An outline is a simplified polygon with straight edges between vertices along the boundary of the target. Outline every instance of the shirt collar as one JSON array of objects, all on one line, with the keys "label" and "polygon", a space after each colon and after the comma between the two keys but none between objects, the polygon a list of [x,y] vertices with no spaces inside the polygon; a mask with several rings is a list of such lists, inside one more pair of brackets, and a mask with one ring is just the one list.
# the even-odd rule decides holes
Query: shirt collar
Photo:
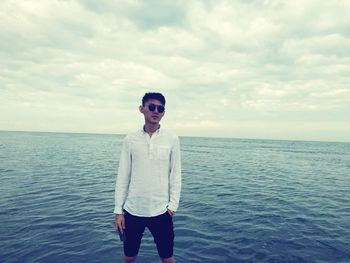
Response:
[{"label": "shirt collar", "polygon": [[[139,132],[142,134],[146,134],[146,131],[144,129],[144,125],[140,128]],[[157,129],[155,133],[160,134],[161,134],[161,124],[158,129]]]}]

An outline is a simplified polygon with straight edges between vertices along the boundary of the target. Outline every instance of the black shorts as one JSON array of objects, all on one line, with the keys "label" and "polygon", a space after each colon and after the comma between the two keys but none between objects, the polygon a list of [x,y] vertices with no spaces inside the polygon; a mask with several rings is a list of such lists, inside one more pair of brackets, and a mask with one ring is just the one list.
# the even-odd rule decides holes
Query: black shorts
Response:
[{"label": "black shorts", "polygon": [[155,242],[157,247],[158,253],[161,258],[168,258],[173,256],[174,236],[172,216],[167,212],[158,216],[150,217],[141,217],[132,215],[126,211],[124,211],[125,223],[125,229],[126,239],[124,242],[124,252],[125,256],[132,257],[137,255],[140,247],[141,241],[146,226],[150,231],[153,236]]}]

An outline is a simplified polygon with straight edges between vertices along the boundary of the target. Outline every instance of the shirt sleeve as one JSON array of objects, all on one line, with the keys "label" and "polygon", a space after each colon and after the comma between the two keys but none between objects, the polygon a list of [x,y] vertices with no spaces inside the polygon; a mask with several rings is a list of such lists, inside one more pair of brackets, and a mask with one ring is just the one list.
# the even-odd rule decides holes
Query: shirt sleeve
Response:
[{"label": "shirt sleeve", "polygon": [[181,189],[182,178],[181,171],[181,160],[180,147],[180,143],[178,137],[176,137],[176,141],[174,146],[172,150],[171,157],[170,166],[171,168],[169,178],[169,189],[170,193],[169,194],[170,198],[168,206],[168,209],[175,211],[178,209],[180,197]]},{"label": "shirt sleeve", "polygon": [[130,144],[128,138],[129,137],[126,137],[123,142],[122,149],[120,157],[118,172],[116,180],[115,191],[115,204],[114,213],[117,214],[122,214],[123,212],[123,208],[127,195],[130,180],[131,172],[131,157]]}]

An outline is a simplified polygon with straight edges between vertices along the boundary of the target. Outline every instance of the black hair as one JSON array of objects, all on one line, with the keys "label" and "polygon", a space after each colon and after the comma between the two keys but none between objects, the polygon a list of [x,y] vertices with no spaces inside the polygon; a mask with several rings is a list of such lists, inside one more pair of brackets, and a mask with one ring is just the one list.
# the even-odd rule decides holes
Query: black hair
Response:
[{"label": "black hair", "polygon": [[144,106],[147,101],[153,99],[157,100],[161,102],[164,107],[166,102],[166,101],[164,96],[160,93],[154,92],[148,92],[147,94],[146,92],[142,99],[142,105]]}]

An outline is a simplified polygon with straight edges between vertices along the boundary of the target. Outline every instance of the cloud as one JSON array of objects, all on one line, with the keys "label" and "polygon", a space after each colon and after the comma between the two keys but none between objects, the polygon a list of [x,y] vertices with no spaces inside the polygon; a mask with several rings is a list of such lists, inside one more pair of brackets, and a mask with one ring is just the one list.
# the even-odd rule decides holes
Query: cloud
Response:
[{"label": "cloud", "polygon": [[290,39],[284,42],[280,50],[284,54],[292,57],[304,55],[314,54],[338,56],[342,57],[342,56],[347,54],[347,48],[350,44],[350,40],[346,37],[339,34],[328,34],[330,35],[314,36],[304,39]]},{"label": "cloud", "polygon": [[[136,111],[143,93],[149,90],[162,91],[167,96],[167,113],[163,123],[181,133],[234,137],[245,133],[251,137],[291,137],[287,129],[278,129],[279,125],[292,128],[295,123],[314,123],[320,130],[329,131],[329,127],[322,126],[334,122],[334,140],[347,137],[339,134],[341,129],[348,126],[350,95],[350,53],[349,16],[350,6],[348,1],[280,1],[276,0],[256,1],[134,1],[39,1],[7,1],[3,2],[0,15],[0,129],[75,131],[126,132],[139,126],[142,116]],[[269,136],[269,124],[281,132]],[[333,135],[329,133],[330,141]]]}]

